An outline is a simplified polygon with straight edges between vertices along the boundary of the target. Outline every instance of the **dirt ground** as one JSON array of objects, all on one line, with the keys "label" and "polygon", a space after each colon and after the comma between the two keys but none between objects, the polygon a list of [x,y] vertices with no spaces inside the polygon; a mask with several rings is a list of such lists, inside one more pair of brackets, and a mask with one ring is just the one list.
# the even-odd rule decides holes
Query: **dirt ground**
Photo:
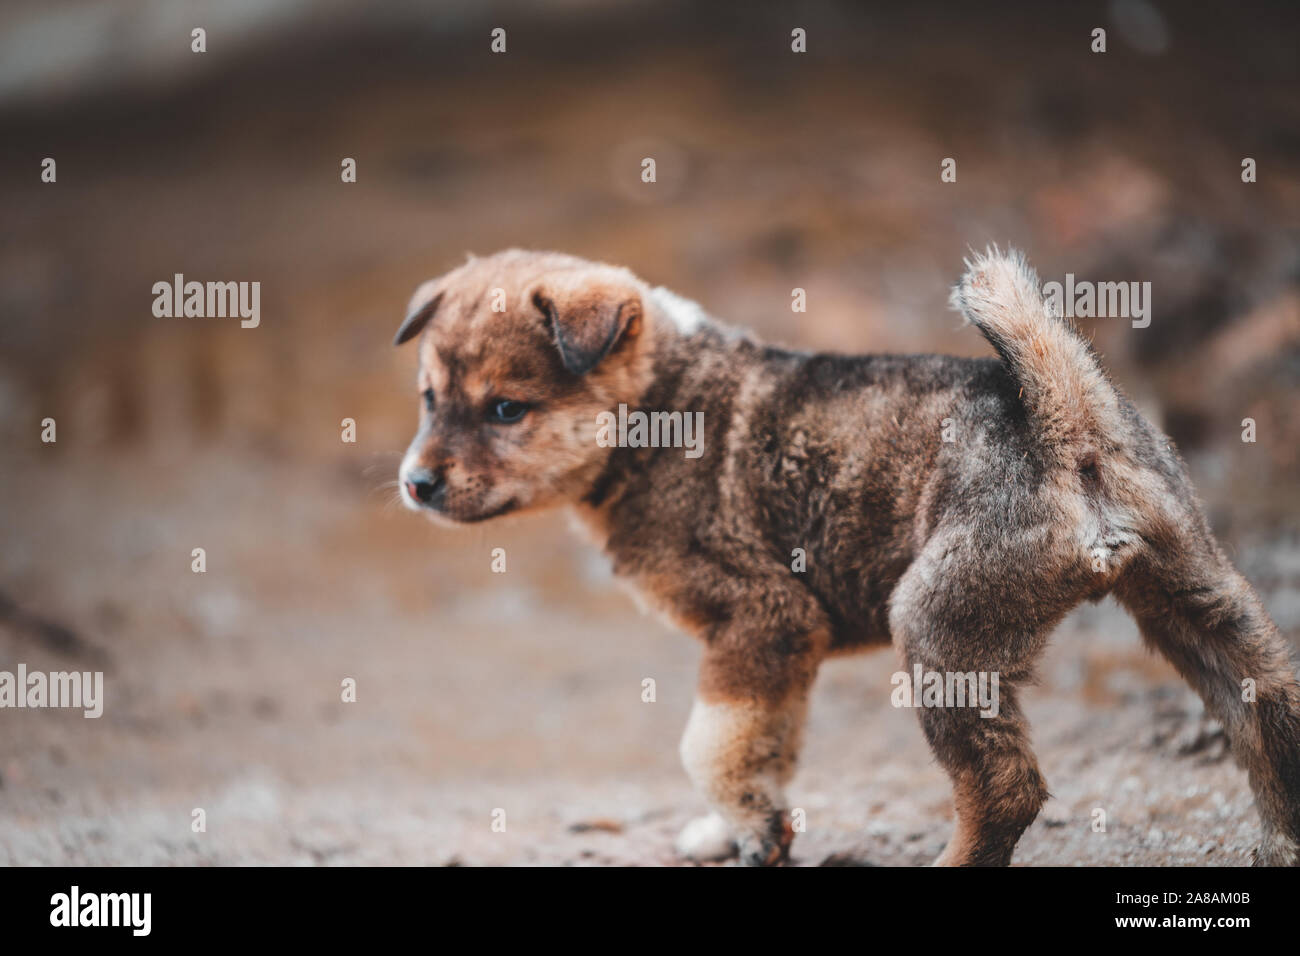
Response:
[{"label": "dirt ground", "polygon": [[[32,543],[33,578],[58,554],[76,550],[79,563],[59,573],[62,600],[78,607],[109,660],[105,715],[94,721],[69,712],[8,711],[0,784],[0,863],[213,864],[656,864],[673,862],[672,836],[700,807],[676,761],[676,744],[689,706],[697,647],[647,615],[613,585],[602,562],[555,517],[456,536],[411,519],[375,493],[338,475],[307,484],[291,470],[235,465],[202,455],[184,462],[151,461],[151,482],[142,488],[135,468],[101,471],[96,486],[120,505],[106,522],[74,473],[43,474],[5,492],[30,504],[10,514],[10,540]],[[1224,756],[1223,739],[1167,666],[1141,651],[1133,626],[1117,608],[1105,605],[1081,609],[1059,633],[1026,706],[1053,797],[1019,846],[1017,863],[1244,865],[1258,826],[1244,775]],[[908,865],[926,863],[942,848],[952,821],[948,783],[930,757],[913,714],[889,706],[892,651],[827,663],[814,697],[807,750],[791,794],[808,819],[793,860],[806,865]],[[62,669],[72,661],[12,632],[3,647],[31,669]],[[268,527],[233,526],[225,515],[267,496],[280,502]],[[206,575],[191,573],[188,554],[198,542],[210,556]],[[507,572],[492,575],[489,552],[506,547]],[[357,680],[357,702],[341,702],[340,683]],[[207,832],[190,832],[194,808],[206,811]],[[641,701],[646,677],[656,680],[656,702]],[[498,807],[506,811],[506,832],[490,828]],[[1095,809],[1105,810],[1105,833],[1092,830]],[[348,507],[356,495],[372,499],[365,511]],[[205,476],[197,502],[188,475]],[[96,664],[94,651],[79,647],[75,657]]]},{"label": "dirt ground", "polygon": [[[1216,529],[1287,634],[1300,632],[1300,292],[1300,154],[1291,19],[1175,21],[1167,53],[1139,56],[1116,35],[1110,60],[1086,59],[1087,19],[1034,20],[1032,4],[1005,18],[854,13],[852,5],[824,5],[811,34],[827,55],[774,60],[763,44],[789,27],[775,6],[737,25],[670,6],[648,26],[617,18],[512,26],[512,57],[493,62],[444,35],[298,35],[290,46],[210,53],[206,73],[94,94],[56,108],[7,104],[0,146],[0,346],[0,668],[105,670],[106,712],[0,711],[0,864],[670,865],[675,832],[702,811],[675,753],[692,697],[698,645],[642,612],[561,513],[454,532],[436,529],[396,506],[391,479],[415,418],[412,355],[388,347],[410,290],[471,250],[548,246],[625,264],[778,342],[819,349],[986,353],[943,304],[967,247],[998,239],[1026,247],[1044,275],[1154,280],[1157,310],[1149,331],[1099,321],[1086,326],[1120,383],[1183,447]],[[1198,702],[1112,603],[1080,608],[1058,632],[1025,703],[1052,798],[1017,848],[1018,865],[1246,865],[1259,827],[1247,784]],[[792,851],[797,865],[913,865],[931,862],[951,833],[952,797],[911,713],[889,705],[893,652],[827,662],[815,689],[807,747],[790,795],[808,820]],[[262,327],[152,318],[150,287],[174,275],[264,282]],[[1259,153],[1266,176],[1246,193],[1238,175],[1244,148]],[[35,154],[60,157],[57,188],[37,182]],[[638,161],[661,156],[659,190],[641,190]],[[959,183],[940,185],[938,160],[956,154]],[[340,185],[341,156],[358,157],[359,182]],[[37,422],[58,418],[59,443],[42,445]],[[793,286],[809,290],[808,314],[789,312]],[[1259,422],[1259,442],[1240,442],[1243,417]],[[358,422],[357,444],[339,442],[343,417]],[[508,554],[504,575],[489,566],[496,547]],[[344,679],[356,680],[356,702],[340,700]]]}]

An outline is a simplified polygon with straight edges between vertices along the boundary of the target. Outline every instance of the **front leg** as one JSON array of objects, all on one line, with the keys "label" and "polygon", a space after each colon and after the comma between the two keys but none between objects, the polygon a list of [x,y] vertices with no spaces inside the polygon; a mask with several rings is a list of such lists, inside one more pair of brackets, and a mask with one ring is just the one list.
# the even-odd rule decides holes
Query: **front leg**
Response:
[{"label": "front leg", "polygon": [[697,695],[681,744],[681,757],[692,782],[714,811],[711,816],[694,821],[683,830],[677,845],[680,853],[695,860],[720,859],[737,849],[742,865],[771,865],[786,861],[793,836],[784,788],[795,771],[811,683],[824,650],[824,641],[807,637],[783,642],[766,641],[748,648],[712,645],[705,652]]}]

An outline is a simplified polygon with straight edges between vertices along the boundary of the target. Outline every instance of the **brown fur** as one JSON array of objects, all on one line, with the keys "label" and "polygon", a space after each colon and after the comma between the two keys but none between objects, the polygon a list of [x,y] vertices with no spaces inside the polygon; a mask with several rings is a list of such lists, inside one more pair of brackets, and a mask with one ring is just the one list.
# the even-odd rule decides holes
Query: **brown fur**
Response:
[{"label": "brown fur", "polygon": [[[893,643],[909,669],[998,672],[1001,710],[989,719],[969,708],[918,708],[924,734],[954,783],[958,828],[940,863],[1003,865],[1048,796],[1016,697],[1054,626],[1080,601],[1114,593],[1139,621],[1145,641],[1170,659],[1222,721],[1255,792],[1264,827],[1258,862],[1295,864],[1300,853],[1300,684],[1285,640],[1215,543],[1173,446],[1112,385],[1089,348],[1063,319],[1046,314],[1036,278],[1018,254],[980,256],[954,292],[954,302],[994,345],[1003,361],[927,356],[839,356],[772,349],[696,315],[694,306],[619,269],[557,254],[511,251],[470,262],[419,289],[398,341],[421,334],[418,389],[434,395],[401,469],[407,504],[419,508],[411,478],[443,483],[425,509],[440,520],[462,523],[559,504],[572,504],[624,578],[705,645],[696,707],[681,748],[688,771],[748,863],[784,860],[791,838],[783,787],[794,770],[810,686],[825,656]],[[703,412],[704,455],[687,459],[680,448],[604,448],[596,440],[598,414],[621,404],[633,410]],[[527,402],[529,411],[513,425],[490,420],[495,401]],[[1257,701],[1242,701],[1243,679],[1256,681]],[[791,570],[795,548],[806,552],[806,571]],[[956,440],[941,440],[946,419]]]}]

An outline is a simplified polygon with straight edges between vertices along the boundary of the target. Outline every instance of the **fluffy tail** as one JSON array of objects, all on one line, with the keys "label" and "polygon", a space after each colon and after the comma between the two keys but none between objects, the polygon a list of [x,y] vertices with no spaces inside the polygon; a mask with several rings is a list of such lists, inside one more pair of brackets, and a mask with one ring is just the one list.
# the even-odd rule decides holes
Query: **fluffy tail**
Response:
[{"label": "fluffy tail", "polygon": [[1050,313],[1042,297],[1038,277],[1020,252],[1009,248],[1005,253],[994,247],[966,262],[967,271],[950,296],[950,303],[989,340],[1021,387],[1020,396],[1043,445],[1063,450],[1102,449],[1123,426],[1117,393],[1102,369],[1093,350],[1068,320]]}]

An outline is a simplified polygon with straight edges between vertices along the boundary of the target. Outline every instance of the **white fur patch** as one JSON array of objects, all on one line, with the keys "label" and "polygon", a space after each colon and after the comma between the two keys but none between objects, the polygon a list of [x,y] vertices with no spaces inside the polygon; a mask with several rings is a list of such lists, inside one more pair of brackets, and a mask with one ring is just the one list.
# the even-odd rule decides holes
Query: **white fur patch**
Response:
[{"label": "white fur patch", "polygon": [[991,245],[984,253],[974,255],[965,261],[967,271],[950,295],[950,306],[961,313],[969,321],[999,329],[1010,321],[1019,326],[1038,317],[1048,317],[1037,275],[1020,251],[1013,248],[1003,251]]},{"label": "white fur patch", "polygon": [[665,287],[660,286],[651,291],[650,297],[673,323],[677,330],[683,334],[690,334],[705,324],[707,316],[702,307],[697,303],[678,295]]},{"label": "white fur patch", "polygon": [[678,854],[683,857],[698,862],[722,861],[735,853],[736,846],[726,822],[719,814],[714,813],[707,816],[694,819],[683,828],[676,841],[675,847]]}]

